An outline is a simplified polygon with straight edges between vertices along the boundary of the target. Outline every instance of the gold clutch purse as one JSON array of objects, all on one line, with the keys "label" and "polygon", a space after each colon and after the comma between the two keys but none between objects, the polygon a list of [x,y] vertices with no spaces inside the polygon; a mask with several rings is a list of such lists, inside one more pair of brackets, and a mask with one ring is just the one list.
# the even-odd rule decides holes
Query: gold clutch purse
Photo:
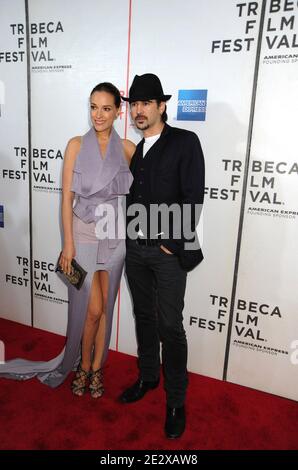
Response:
[{"label": "gold clutch purse", "polygon": [[[70,274],[64,272],[59,264],[59,260],[55,271],[56,272],[58,272],[62,274],[64,278],[68,280],[73,286],[79,290],[82,286],[84,281],[87,274],[87,273],[79,264],[75,259],[72,259],[71,263],[72,267],[72,273]],[[59,258],[60,260],[60,255]]]}]

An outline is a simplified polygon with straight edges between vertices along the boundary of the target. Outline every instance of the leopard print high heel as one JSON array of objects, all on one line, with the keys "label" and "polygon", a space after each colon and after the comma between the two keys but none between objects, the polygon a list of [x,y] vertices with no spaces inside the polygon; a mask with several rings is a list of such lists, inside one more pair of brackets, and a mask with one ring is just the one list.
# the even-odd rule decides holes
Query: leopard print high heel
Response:
[{"label": "leopard print high heel", "polygon": [[71,388],[74,395],[79,396],[83,396],[86,390],[87,386],[88,379],[90,374],[90,372],[83,369],[82,370],[81,364],[80,364],[73,380],[71,384]]},{"label": "leopard print high heel", "polygon": [[90,392],[92,398],[99,398],[104,394],[103,377],[103,372],[101,368],[95,371],[91,371],[89,388]]}]

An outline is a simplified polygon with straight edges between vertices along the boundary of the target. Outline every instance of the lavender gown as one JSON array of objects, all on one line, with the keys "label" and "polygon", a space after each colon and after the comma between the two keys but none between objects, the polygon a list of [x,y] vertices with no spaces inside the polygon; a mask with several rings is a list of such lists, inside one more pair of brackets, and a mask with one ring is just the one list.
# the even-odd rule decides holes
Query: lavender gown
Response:
[{"label": "lavender gown", "polygon": [[94,272],[100,270],[105,270],[109,272],[109,285],[107,309],[105,344],[102,364],[106,358],[110,341],[113,311],[124,263],[125,253],[125,237],[123,207],[123,198],[128,192],[133,179],[123,153],[122,142],[116,131],[112,130],[105,158],[102,158],[95,131],[92,127],[83,137],[80,151],[74,167],[72,189],[75,194],[75,203],[73,211],[73,230],[76,253],[76,259],[88,273],[82,287],[79,291],[72,286],[68,286],[69,303],[66,347],[58,356],[47,362],[40,362],[17,359],[12,360],[0,365],[0,377],[22,380],[30,379],[35,376],[42,382],[52,387],[57,387],[63,382],[71,370],[75,369],[80,361],[81,351],[81,343],[92,280]]}]

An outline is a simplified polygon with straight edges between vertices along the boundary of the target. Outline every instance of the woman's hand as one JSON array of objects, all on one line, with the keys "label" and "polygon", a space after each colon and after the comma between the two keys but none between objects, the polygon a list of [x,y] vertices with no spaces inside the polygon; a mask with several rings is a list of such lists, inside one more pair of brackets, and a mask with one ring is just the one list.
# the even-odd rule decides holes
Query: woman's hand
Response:
[{"label": "woman's hand", "polygon": [[59,261],[59,264],[64,272],[68,274],[72,274],[72,267],[71,262],[72,260],[75,256],[75,248],[73,243],[69,244],[65,244],[62,251]]}]

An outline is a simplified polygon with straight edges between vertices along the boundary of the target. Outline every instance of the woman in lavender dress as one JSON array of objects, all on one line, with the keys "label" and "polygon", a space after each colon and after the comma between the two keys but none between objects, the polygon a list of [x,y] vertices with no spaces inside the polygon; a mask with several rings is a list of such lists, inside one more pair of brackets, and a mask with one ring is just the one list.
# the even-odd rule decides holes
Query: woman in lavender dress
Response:
[{"label": "woman in lavender dress", "polygon": [[113,311],[124,263],[125,253],[125,234],[122,202],[132,182],[132,176],[129,170],[129,163],[135,148],[132,142],[120,138],[113,126],[114,120],[119,116],[121,101],[119,90],[112,84],[106,82],[98,85],[92,90],[90,97],[90,114],[93,127],[83,136],[71,138],[67,146],[64,159],[63,179],[62,215],[64,242],[59,264],[65,272],[71,272],[71,261],[73,257],[88,273],[82,287],[79,291],[71,285],[68,287],[69,305],[66,346],[59,356],[47,362],[38,362],[19,359],[11,360],[0,366],[0,377],[24,380],[36,376],[42,382],[55,388],[63,382],[71,370],[78,368],[72,384],[72,390],[75,395],[82,396],[88,387],[93,398],[99,398],[104,393],[102,367],[106,357],[110,340]]}]

